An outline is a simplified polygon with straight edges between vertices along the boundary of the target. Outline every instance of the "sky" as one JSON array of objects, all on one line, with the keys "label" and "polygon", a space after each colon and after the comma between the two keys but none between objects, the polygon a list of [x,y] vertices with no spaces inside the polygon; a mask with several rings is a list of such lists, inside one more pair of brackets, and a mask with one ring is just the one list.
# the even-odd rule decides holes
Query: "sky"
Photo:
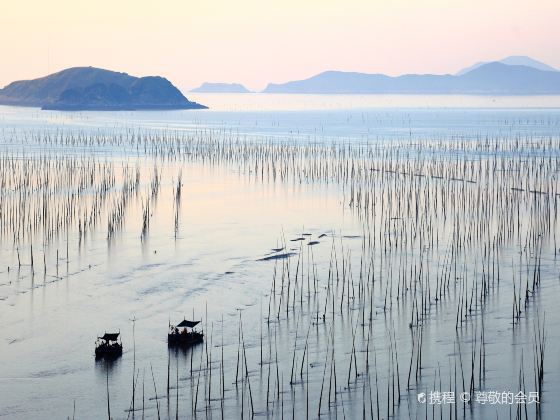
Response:
[{"label": "sky", "polygon": [[95,66],[128,73],[136,76],[157,75],[166,77],[185,92],[205,82],[239,82],[251,89],[263,89],[267,83],[303,79],[326,70],[355,71],[396,75],[410,73],[453,73],[476,62],[496,60],[512,55],[527,55],[560,69],[560,0],[236,0],[0,0],[0,87],[12,81],[38,77],[73,66]]}]

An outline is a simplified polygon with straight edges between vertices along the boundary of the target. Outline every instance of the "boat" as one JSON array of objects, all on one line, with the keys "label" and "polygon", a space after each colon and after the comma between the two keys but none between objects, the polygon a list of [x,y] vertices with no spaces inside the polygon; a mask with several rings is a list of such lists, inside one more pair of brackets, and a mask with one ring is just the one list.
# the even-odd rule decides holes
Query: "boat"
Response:
[{"label": "boat", "polygon": [[168,347],[188,347],[203,342],[204,336],[203,332],[193,329],[202,321],[190,321],[185,319],[178,324],[169,326],[168,341]]},{"label": "boat", "polygon": [[113,333],[106,333],[102,336],[97,338],[96,342],[95,355],[96,359],[103,359],[110,360],[118,358],[122,355],[122,344],[119,337],[121,332]]}]

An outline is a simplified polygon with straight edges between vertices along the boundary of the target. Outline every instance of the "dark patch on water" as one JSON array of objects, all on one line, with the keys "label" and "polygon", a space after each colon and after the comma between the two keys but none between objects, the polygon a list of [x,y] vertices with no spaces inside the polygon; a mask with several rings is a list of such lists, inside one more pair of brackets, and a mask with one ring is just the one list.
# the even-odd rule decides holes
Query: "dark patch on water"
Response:
[{"label": "dark patch on water", "polygon": [[285,253],[274,255],[267,256],[257,260],[258,261],[268,261],[272,260],[285,259],[295,255],[297,254],[293,252],[288,252],[290,253]]},{"label": "dark patch on water", "polygon": [[65,375],[74,373],[79,371],[78,369],[62,368],[57,368],[55,369],[45,370],[30,374],[31,378],[48,378],[61,375]]}]

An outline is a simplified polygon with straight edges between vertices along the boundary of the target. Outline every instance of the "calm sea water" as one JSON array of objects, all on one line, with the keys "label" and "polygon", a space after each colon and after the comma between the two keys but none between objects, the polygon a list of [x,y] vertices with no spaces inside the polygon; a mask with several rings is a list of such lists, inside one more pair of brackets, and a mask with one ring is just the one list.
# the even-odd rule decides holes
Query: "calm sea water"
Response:
[{"label": "calm sea water", "polygon": [[[16,243],[3,235],[0,247],[0,418],[33,419],[73,417],[97,419],[107,417],[107,383],[112,418],[129,418],[135,365],[137,370],[136,409],[142,404],[141,389],[144,382],[146,418],[156,418],[159,403],[162,417],[174,417],[178,405],[180,418],[191,418],[194,386],[201,385],[198,417],[221,417],[219,392],[221,350],[225,350],[225,419],[248,414],[246,390],[233,384],[238,356],[238,320],[242,316],[255,409],[259,415],[277,418],[297,412],[296,418],[305,418],[306,389],[310,389],[311,418],[317,417],[317,403],[330,329],[336,325],[335,346],[340,363],[339,401],[323,416],[361,418],[366,385],[344,386],[355,320],[351,312],[310,330],[308,381],[288,386],[295,341],[300,364],[304,344],[295,339],[309,334],[307,325],[313,318],[311,309],[320,302],[308,299],[306,316],[292,315],[273,327],[262,323],[268,308],[276,261],[258,261],[280,245],[283,237],[290,239],[309,232],[314,240],[327,234],[312,250],[319,278],[326,279],[334,238],[352,252],[353,270],[358,270],[364,220],[348,208],[344,189],[334,182],[261,182],[240,166],[202,162],[180,162],[161,156],[147,156],[128,142],[85,143],[77,138],[85,134],[102,138],[136,135],[214,136],[245,141],[297,145],[379,145],[387,148],[440,141],[453,142],[516,139],[545,142],[560,136],[560,97],[368,96],[320,95],[187,95],[212,108],[205,111],[131,112],[61,112],[0,106],[0,155],[6,159],[27,160],[92,159],[114,165],[118,187],[125,165],[141,168],[141,191],[149,191],[153,166],[160,169],[161,189],[151,204],[149,235],[142,239],[143,194],[133,197],[126,209],[123,227],[112,241],[107,240],[107,214],[83,239],[76,226],[46,245],[42,235]],[[543,284],[537,307],[517,330],[511,324],[511,283],[492,297],[485,322],[488,332],[488,389],[505,390],[517,388],[520,357],[531,360],[530,350],[535,319],[546,312],[547,336],[544,418],[552,418],[560,407],[554,397],[560,390],[560,363],[553,350],[560,344],[560,335],[554,326],[560,319],[556,307],[560,289],[554,244],[547,243],[543,259]],[[397,418],[423,417],[426,406],[416,404],[417,391],[433,389],[439,366],[447,368],[438,378],[450,387],[450,357],[456,353],[455,306],[451,304],[436,311],[425,335],[426,380],[422,387],[403,395],[404,402],[393,415]],[[389,364],[387,331],[394,331],[404,384],[411,344],[408,309],[398,306],[385,313],[383,287],[375,294],[374,340],[382,379],[386,377]],[[167,325],[191,317],[203,320],[214,362],[209,399],[203,391],[199,368],[204,349],[168,354],[166,341]],[[267,364],[258,365],[263,327],[265,359],[275,344],[283,371],[282,404],[266,415],[263,406],[267,398]],[[122,358],[110,366],[93,361],[93,346],[97,334],[120,329],[125,349]],[[459,418],[507,418],[510,408],[459,408]],[[503,249],[503,277],[515,277],[512,260],[518,261],[520,247]],[[180,208],[176,213],[174,189],[180,173],[183,181]],[[435,273],[447,254],[431,256]],[[461,159],[480,159],[484,152],[475,151]],[[4,203],[15,192],[2,188]],[[135,322],[135,363],[132,336],[132,318]],[[171,378],[171,394],[167,400],[168,371]],[[472,342],[471,335],[462,344],[468,349]],[[381,390],[381,400],[387,400],[386,389]],[[453,416],[447,407],[441,416]],[[528,376],[528,390],[535,389]],[[14,217],[2,211],[0,218]],[[202,373],[206,387],[208,371]],[[56,138],[75,139],[63,143]]]}]

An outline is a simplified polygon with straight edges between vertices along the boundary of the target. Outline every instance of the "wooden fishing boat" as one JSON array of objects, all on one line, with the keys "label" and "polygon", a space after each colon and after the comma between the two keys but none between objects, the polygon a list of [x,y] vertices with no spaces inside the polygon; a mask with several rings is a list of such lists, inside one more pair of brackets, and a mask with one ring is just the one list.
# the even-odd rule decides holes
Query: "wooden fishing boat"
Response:
[{"label": "wooden fishing boat", "polygon": [[169,326],[168,341],[168,347],[188,347],[202,342],[204,338],[204,335],[202,331],[196,331],[194,328],[202,321],[189,321],[185,319],[175,326],[171,325]]},{"label": "wooden fishing boat", "polygon": [[122,344],[119,337],[120,336],[120,332],[116,333],[106,333],[102,336],[97,338],[96,342],[95,355],[96,359],[102,359],[110,360],[118,358],[122,355]]}]

